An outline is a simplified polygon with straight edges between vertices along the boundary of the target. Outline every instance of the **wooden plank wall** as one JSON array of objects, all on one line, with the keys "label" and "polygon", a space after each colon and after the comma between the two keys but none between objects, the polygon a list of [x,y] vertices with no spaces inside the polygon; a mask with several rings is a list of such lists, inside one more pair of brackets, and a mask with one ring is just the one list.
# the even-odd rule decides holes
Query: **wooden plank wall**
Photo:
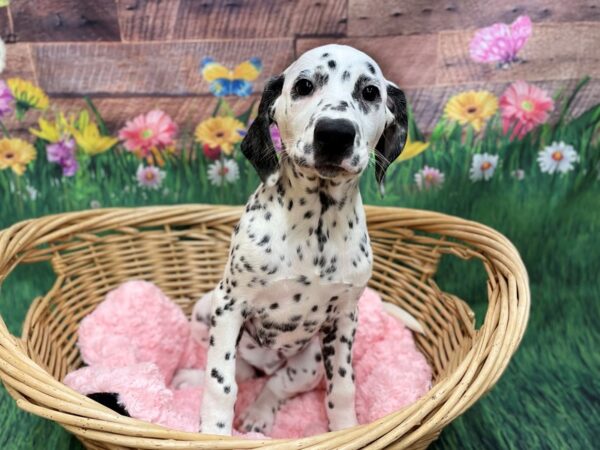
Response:
[{"label": "wooden plank wall", "polygon": [[[578,79],[586,75],[594,79],[578,98],[575,114],[600,101],[600,7],[597,0],[461,0],[89,0],[13,0],[9,10],[0,10],[0,28],[8,46],[8,65],[3,77],[18,76],[36,81],[54,98],[54,104],[64,110],[75,110],[81,106],[81,95],[91,95],[112,127],[120,127],[127,118],[154,107],[163,108],[185,127],[192,127],[213,109],[215,102],[198,71],[199,59],[209,55],[230,67],[251,56],[260,57],[264,64],[263,74],[255,86],[258,91],[266,78],[281,71],[299,54],[312,47],[332,42],[349,44],[366,51],[378,60],[387,76],[405,89],[421,128],[431,129],[448,98],[460,90],[484,88],[499,94],[512,80],[525,79],[550,90],[573,87]],[[525,62],[505,71],[472,62],[468,54],[468,44],[475,29],[501,21],[510,22],[522,14],[528,14],[534,22],[533,35],[520,54]],[[251,103],[251,99],[232,99],[234,109],[241,111]],[[8,124],[15,129],[28,126],[36,117],[30,114],[28,123]]]}]

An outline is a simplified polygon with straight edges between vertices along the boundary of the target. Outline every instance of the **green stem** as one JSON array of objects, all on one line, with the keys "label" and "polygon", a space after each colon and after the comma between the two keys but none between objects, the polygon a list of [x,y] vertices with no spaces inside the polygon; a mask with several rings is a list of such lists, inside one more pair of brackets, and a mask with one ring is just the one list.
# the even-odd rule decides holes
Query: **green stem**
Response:
[{"label": "green stem", "polygon": [[8,130],[5,125],[1,120],[0,123],[0,128],[5,136],[5,137],[9,138],[11,137],[10,134],[9,130]]}]

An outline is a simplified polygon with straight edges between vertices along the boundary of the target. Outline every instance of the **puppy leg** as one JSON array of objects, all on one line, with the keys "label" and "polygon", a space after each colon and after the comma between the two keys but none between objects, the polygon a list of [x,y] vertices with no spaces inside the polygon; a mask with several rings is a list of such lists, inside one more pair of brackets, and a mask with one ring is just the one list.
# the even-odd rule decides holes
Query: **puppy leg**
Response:
[{"label": "puppy leg", "polygon": [[352,348],[357,322],[357,301],[363,289],[353,289],[347,295],[341,296],[335,301],[339,310],[338,316],[330,322],[324,325],[321,330],[322,347],[327,385],[326,409],[329,421],[330,430],[334,431],[358,425],[355,409],[355,392],[354,375],[352,365]]},{"label": "puppy leg", "polygon": [[226,295],[222,284],[214,291],[212,304],[211,323],[205,380],[201,414],[201,428],[203,433],[226,435],[231,435],[235,401],[237,396],[236,369],[236,346],[244,321],[243,313],[244,303],[239,299]]},{"label": "puppy leg", "polygon": [[241,420],[241,430],[269,433],[273,425],[276,413],[281,403],[287,399],[316,387],[324,374],[319,340],[316,336],[304,350],[288,359],[287,364],[272,375],[255,401],[243,414]]}]

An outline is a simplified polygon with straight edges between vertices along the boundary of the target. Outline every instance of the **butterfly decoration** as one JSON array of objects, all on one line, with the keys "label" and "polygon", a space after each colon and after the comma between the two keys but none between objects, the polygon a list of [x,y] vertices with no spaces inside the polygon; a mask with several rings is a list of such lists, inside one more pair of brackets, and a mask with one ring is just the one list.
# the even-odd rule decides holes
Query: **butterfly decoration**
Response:
[{"label": "butterfly decoration", "polygon": [[507,68],[511,64],[519,61],[517,54],[522,48],[532,34],[532,24],[531,19],[527,16],[520,16],[511,24],[497,23],[491,26],[478,30],[471,41],[469,47],[470,56],[475,61],[481,63],[495,63],[502,68]]},{"label": "butterfly decoration", "polygon": [[260,59],[255,57],[249,59],[239,64],[232,70],[217,62],[212,57],[204,57],[200,64],[200,71],[204,79],[211,84],[209,88],[212,94],[218,97],[229,96],[237,96],[244,97],[252,94],[252,81],[256,80],[262,71],[262,63]]}]

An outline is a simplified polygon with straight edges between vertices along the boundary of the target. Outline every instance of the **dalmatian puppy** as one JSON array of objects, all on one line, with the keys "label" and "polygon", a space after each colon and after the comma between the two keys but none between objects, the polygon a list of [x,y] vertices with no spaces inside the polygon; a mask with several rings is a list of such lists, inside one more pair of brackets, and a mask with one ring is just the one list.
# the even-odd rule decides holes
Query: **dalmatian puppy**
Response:
[{"label": "dalmatian puppy", "polygon": [[[255,119],[242,143],[242,151],[257,171],[262,182],[249,200],[233,233],[229,255],[222,279],[216,288],[197,303],[193,318],[210,324],[209,344],[201,416],[202,433],[231,435],[238,380],[253,374],[256,369],[271,376],[264,388],[238,425],[244,431],[270,432],[278,406],[287,399],[317,386],[324,375],[326,379],[326,407],[331,431],[356,426],[354,375],[352,365],[352,347],[357,325],[357,303],[371,275],[372,254],[359,187],[359,178],[374,155],[377,181],[382,188],[387,166],[398,157],[405,144],[407,128],[406,100],[402,91],[385,79],[376,62],[367,55],[349,46],[329,45],[306,52],[280,75],[267,82]],[[278,124],[284,149],[278,156],[270,136],[269,125]]]}]

